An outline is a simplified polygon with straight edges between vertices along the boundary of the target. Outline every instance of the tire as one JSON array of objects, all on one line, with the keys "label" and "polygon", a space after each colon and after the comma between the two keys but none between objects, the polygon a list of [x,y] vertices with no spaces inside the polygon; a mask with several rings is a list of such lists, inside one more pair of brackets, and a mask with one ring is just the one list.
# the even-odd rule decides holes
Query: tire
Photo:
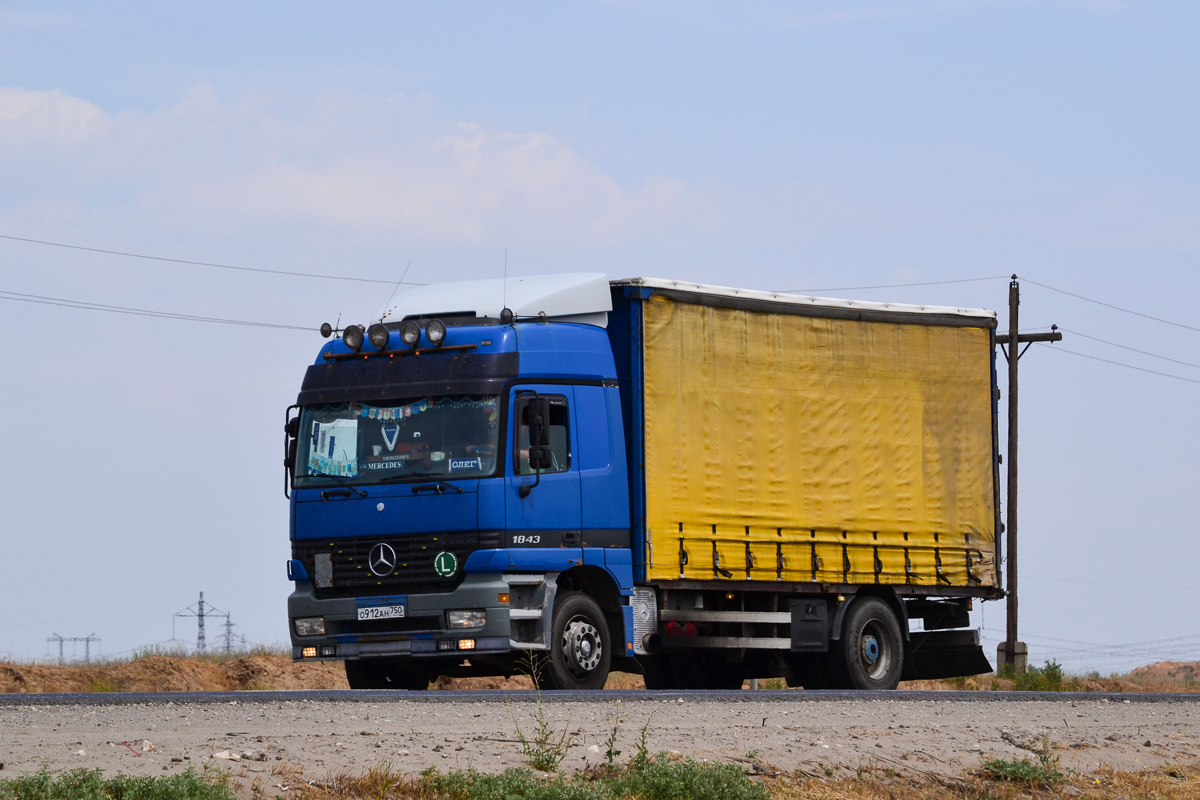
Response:
[{"label": "tire", "polygon": [[429,683],[428,677],[406,670],[390,662],[382,661],[346,660],[345,665],[346,676],[351,689],[390,690],[427,690]]},{"label": "tire", "polygon": [[559,596],[553,615],[549,659],[543,665],[539,683],[544,688],[571,690],[603,689],[609,673],[612,649],[611,639],[604,615],[598,604],[590,596],[577,592],[568,592]]},{"label": "tire", "polygon": [[874,597],[863,597],[853,601],[844,620],[840,639],[831,643],[830,662],[831,684],[836,688],[867,690],[891,690],[896,688],[903,671],[903,641],[899,624],[893,611],[884,601]]}]

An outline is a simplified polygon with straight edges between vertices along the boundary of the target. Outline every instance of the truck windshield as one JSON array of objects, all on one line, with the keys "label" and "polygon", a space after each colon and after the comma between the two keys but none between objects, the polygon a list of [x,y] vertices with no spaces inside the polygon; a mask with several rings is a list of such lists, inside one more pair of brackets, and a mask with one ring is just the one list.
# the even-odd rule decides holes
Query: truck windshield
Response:
[{"label": "truck windshield", "polygon": [[426,397],[382,404],[344,403],[305,407],[302,414],[295,472],[297,489],[342,482],[358,484],[403,481],[409,475],[413,480],[475,478],[490,476],[495,472],[499,429],[499,397],[489,396]]}]

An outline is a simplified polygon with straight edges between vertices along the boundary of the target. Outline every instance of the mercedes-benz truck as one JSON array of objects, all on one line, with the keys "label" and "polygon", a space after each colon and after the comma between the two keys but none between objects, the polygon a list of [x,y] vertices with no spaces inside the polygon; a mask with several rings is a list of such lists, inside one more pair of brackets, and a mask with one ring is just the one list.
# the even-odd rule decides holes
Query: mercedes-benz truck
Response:
[{"label": "mercedes-benz truck", "polygon": [[546,689],[599,689],[612,670],[642,674],[649,689],[736,688],[749,678],[783,677],[790,687],[889,689],[901,680],[978,674],[991,670],[969,617],[972,602],[1003,598],[998,571],[998,465],[994,311],[847,301],[642,278],[610,281],[600,274],[563,274],[416,287],[390,302],[370,324],[330,329],[286,417],[286,493],[290,498],[289,625],[295,661],[341,660],[352,688],[423,689],[438,676],[506,675],[531,670]]}]

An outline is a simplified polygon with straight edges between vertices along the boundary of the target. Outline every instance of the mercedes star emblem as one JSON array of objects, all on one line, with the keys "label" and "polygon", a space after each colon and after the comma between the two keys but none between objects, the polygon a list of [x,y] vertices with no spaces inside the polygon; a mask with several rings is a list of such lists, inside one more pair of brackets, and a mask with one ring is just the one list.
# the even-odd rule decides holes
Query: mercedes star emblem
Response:
[{"label": "mercedes star emblem", "polygon": [[371,549],[368,559],[368,565],[372,573],[381,577],[390,575],[395,570],[397,559],[394,549],[386,543],[379,543]]}]

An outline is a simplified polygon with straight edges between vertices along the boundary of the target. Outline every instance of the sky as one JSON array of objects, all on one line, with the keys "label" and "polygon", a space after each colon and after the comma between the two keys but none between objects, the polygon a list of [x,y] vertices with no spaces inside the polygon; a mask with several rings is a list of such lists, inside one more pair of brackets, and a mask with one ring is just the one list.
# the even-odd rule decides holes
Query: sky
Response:
[{"label": "sky", "polygon": [[[281,422],[320,343],[319,323],[367,320],[402,278],[419,283],[501,276],[507,254],[509,275],[595,271],[874,300],[994,308],[1006,328],[1008,275],[1022,278],[1021,329],[1063,328],[1061,344],[1032,346],[1021,362],[1021,632],[1035,664],[1053,658],[1073,671],[1111,673],[1161,659],[1200,659],[1197,504],[1200,379],[1200,147],[1200,5],[1166,0],[823,0],[740,3],[598,0],[592,2],[426,3],[0,3],[0,237],[0,269],[0,320],[8,334],[0,392],[6,444],[0,463],[0,656],[46,658],[49,636],[97,636],[106,656],[195,634],[195,620],[172,617],[204,594],[252,643],[285,643],[288,545]],[[281,326],[234,325],[70,307],[59,300]],[[1004,604],[976,606],[990,657],[1004,630]],[[100,253],[98,249],[248,269],[231,269]]]}]

